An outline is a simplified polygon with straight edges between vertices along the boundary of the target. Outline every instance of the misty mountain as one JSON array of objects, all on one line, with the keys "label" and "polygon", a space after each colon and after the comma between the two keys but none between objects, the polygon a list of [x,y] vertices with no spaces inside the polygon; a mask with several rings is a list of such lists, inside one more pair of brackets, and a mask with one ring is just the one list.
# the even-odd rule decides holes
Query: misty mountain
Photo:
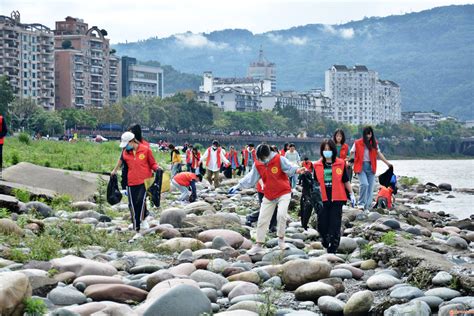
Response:
[{"label": "misty mountain", "polygon": [[[230,29],[201,34],[188,32],[164,38],[152,38],[137,42],[121,43],[114,45],[119,55],[133,56],[140,60],[155,60],[165,65],[170,65],[182,72],[201,75],[203,71],[212,70],[216,76],[245,76],[249,62],[256,60],[262,45],[266,59],[277,64],[277,90],[292,89],[301,91],[324,86],[324,71],[334,64],[363,64],[379,73],[379,78],[392,80],[399,84],[402,90],[402,110],[436,110],[465,119],[474,117],[474,5],[440,7],[415,13],[384,17],[373,17],[338,25],[312,24],[258,34],[242,29]],[[196,80],[187,80],[192,88],[196,89]]]}]

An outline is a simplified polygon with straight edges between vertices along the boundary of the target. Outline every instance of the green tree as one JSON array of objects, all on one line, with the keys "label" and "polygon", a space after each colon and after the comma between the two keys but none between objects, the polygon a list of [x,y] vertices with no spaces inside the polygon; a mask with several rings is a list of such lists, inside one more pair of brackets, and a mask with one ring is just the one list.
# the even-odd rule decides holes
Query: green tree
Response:
[{"label": "green tree", "polygon": [[90,112],[79,109],[71,108],[59,110],[59,114],[62,120],[66,122],[66,128],[71,128],[75,129],[80,128],[87,128],[94,129],[97,125],[97,118],[90,113]]},{"label": "green tree", "polygon": [[14,96],[13,89],[11,85],[8,80],[8,77],[5,75],[1,76],[0,77],[0,114],[6,116],[8,112],[8,108],[10,103],[14,100]]},{"label": "green tree", "polygon": [[63,120],[62,119],[57,112],[47,111],[41,109],[33,116],[32,121],[32,126],[34,131],[43,135],[50,135],[50,136],[63,134],[64,132]]},{"label": "green tree", "polygon": [[27,98],[17,98],[11,103],[9,107],[9,111],[11,118],[12,124],[12,128],[15,129],[25,128],[26,130],[30,130],[33,118],[38,112],[42,110],[36,103],[34,99],[29,97]]}]

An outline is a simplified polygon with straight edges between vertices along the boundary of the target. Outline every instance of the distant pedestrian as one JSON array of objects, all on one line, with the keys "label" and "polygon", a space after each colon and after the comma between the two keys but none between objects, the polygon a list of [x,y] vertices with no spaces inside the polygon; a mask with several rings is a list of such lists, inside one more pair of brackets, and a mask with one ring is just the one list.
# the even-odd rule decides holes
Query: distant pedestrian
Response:
[{"label": "distant pedestrian", "polygon": [[181,171],[181,162],[182,162],[180,153],[179,151],[173,144],[169,144],[168,147],[171,151],[171,177],[173,177],[178,173]]},{"label": "distant pedestrian", "polygon": [[[300,166],[301,164],[301,159],[299,154],[296,150],[296,148],[295,144],[291,143],[289,146],[289,150],[286,152],[285,156],[292,165],[296,166]],[[291,185],[291,189],[295,189],[297,182],[297,177],[296,175],[292,175],[289,180]]]},{"label": "distant pedestrian", "polygon": [[[192,169],[192,159],[193,145],[188,145],[186,151],[185,149],[186,159],[186,163],[187,171],[189,172],[193,172]],[[183,149],[184,151],[184,148]]]},{"label": "distant pedestrian", "polygon": [[354,164],[354,171],[358,176],[360,188],[358,206],[361,209],[367,211],[370,209],[372,202],[375,176],[377,167],[377,158],[380,158],[389,168],[393,168],[392,164],[390,164],[381,152],[374,134],[372,126],[368,126],[363,129],[362,138],[356,140],[350,151],[351,155],[355,155]]},{"label": "distant pedestrian", "polygon": [[281,151],[280,150],[280,155],[285,156],[285,155],[289,148],[289,143],[285,143]]},{"label": "distant pedestrian", "polygon": [[0,180],[3,179],[3,148],[4,140],[6,136],[8,131],[6,121],[3,116],[4,115],[0,115]]},{"label": "distant pedestrian", "polygon": [[191,162],[191,172],[198,174],[200,174],[200,164],[201,154],[197,147],[193,147],[192,151]]},{"label": "distant pedestrian", "polygon": [[229,151],[230,152],[227,152],[225,156],[230,163],[230,167],[232,172],[232,176],[234,176],[235,178],[236,171],[239,167],[239,162],[237,152],[234,147],[235,146],[230,146]]},{"label": "distant pedestrian", "polygon": [[220,168],[222,164],[229,165],[229,162],[225,156],[217,140],[214,140],[211,147],[208,148],[200,159],[200,163],[205,162],[205,164],[207,169],[206,174],[207,179],[211,185],[214,184],[214,188],[218,188],[220,181],[219,177],[220,175]]},{"label": "distant pedestrian", "polygon": [[320,149],[321,159],[314,164],[316,180],[319,182],[323,204],[323,208],[317,214],[318,231],[322,239],[322,246],[326,248],[328,253],[335,253],[339,246],[341,234],[342,207],[346,204],[347,198],[346,189],[350,194],[350,199],[353,206],[356,204],[355,198],[346,170],[344,160],[337,158],[337,149],[335,143],[331,140],[326,139],[321,144]]},{"label": "distant pedestrian", "polygon": [[[126,132],[122,134],[120,147],[124,149],[122,153],[123,161],[127,166],[127,193],[129,202],[129,206],[133,227],[136,233],[132,240],[134,240],[141,237],[140,229],[146,229],[147,224],[145,220],[146,214],[146,192],[145,181],[153,176],[153,171],[157,171],[159,167],[154,158],[150,148],[142,144],[136,139],[134,134],[130,132]],[[111,175],[115,175],[119,167],[116,166],[111,173]]]},{"label": "distant pedestrian", "polygon": [[243,165],[245,169],[246,172],[250,172],[256,159],[256,152],[254,146],[254,144],[250,143],[243,151],[242,156],[243,154]]},{"label": "distant pedestrian", "polygon": [[347,160],[349,151],[349,147],[345,142],[346,140],[344,131],[341,129],[336,129],[333,136],[333,141],[335,142],[337,150],[337,157],[343,159],[343,160]]}]

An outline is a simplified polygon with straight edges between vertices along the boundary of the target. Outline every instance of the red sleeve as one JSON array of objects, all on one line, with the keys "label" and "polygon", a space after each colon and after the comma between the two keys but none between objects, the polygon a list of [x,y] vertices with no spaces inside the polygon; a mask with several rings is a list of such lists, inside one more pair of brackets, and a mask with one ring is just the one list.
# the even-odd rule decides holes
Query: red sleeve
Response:
[{"label": "red sleeve", "polygon": [[150,167],[153,171],[156,171],[159,167],[159,166],[155,160],[155,159],[152,152],[150,148],[149,147],[147,153],[148,159],[148,163]]}]

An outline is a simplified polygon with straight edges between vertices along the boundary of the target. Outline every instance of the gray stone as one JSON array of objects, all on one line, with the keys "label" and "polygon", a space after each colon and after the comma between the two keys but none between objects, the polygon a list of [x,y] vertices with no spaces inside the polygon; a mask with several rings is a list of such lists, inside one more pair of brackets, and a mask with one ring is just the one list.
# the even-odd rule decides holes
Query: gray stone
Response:
[{"label": "gray stone", "polygon": [[161,213],[160,218],[160,224],[170,224],[175,228],[181,228],[182,226],[183,221],[186,217],[186,213],[181,209],[177,208],[172,208],[165,210]]},{"label": "gray stone", "polygon": [[434,288],[429,290],[424,293],[424,295],[429,296],[436,296],[441,298],[444,300],[450,300],[456,297],[462,296],[461,295],[461,293],[455,290],[448,288],[444,287],[440,287],[442,288]]},{"label": "gray stone", "polygon": [[320,261],[312,260],[306,260],[298,259],[285,263],[282,267],[282,271],[281,276],[282,280],[285,285],[286,289],[293,290],[297,288],[301,285],[306,283],[320,280],[329,277],[331,267],[328,263]]},{"label": "gray stone", "polygon": [[304,284],[297,288],[295,292],[295,298],[300,301],[305,301],[309,300],[317,302],[320,297],[325,296],[336,296],[336,289],[332,286],[328,284],[321,282],[310,282],[305,284]]},{"label": "gray stone", "polygon": [[190,275],[191,279],[197,282],[207,282],[215,285],[217,289],[221,289],[224,284],[229,283],[227,279],[220,275],[209,271],[203,270],[198,270],[194,272]]},{"label": "gray stone", "polygon": [[435,277],[433,277],[432,282],[433,285],[446,285],[450,283],[453,277],[448,273],[444,271],[441,271],[437,273]]},{"label": "gray stone", "polygon": [[401,283],[401,280],[398,279],[389,274],[378,274],[380,275],[375,275],[370,277],[367,281],[367,285],[369,289],[374,290],[381,290],[390,288],[395,285]]},{"label": "gray stone", "polygon": [[306,256],[306,253],[302,250],[295,248],[290,248],[283,251],[283,252],[279,250],[269,252],[263,256],[261,261],[268,262],[273,262],[278,259],[283,258],[294,255],[297,255]]},{"label": "gray stone", "polygon": [[347,253],[352,253],[357,247],[357,243],[354,239],[347,237],[341,237],[339,246],[337,250],[338,252]]},{"label": "gray stone", "polygon": [[263,283],[263,286],[266,287],[270,287],[278,289],[281,288],[282,285],[282,281],[280,277],[279,276],[276,276],[272,277]]},{"label": "gray stone", "polygon": [[395,230],[400,229],[400,223],[397,221],[393,219],[388,219],[383,221],[382,220],[382,225],[383,224]]},{"label": "gray stone", "polygon": [[461,297],[457,297],[449,301],[451,303],[462,303],[470,307],[470,308],[474,308],[474,296],[463,296]]},{"label": "gray stone", "polygon": [[184,285],[178,285],[172,288],[165,293],[154,300],[146,310],[143,315],[145,316],[164,315],[181,315],[198,316],[204,313],[211,313],[212,311],[211,303],[208,297],[199,289],[193,286],[182,284]]},{"label": "gray stone", "polygon": [[238,296],[231,300],[230,303],[232,305],[236,304],[243,301],[252,301],[265,302],[265,296],[260,294],[252,294],[248,295],[244,295]]},{"label": "gray stone", "polygon": [[218,296],[217,291],[213,288],[202,288],[201,290],[208,298],[212,303],[216,303],[217,302],[217,298]]},{"label": "gray stone", "polygon": [[321,312],[329,314],[342,313],[344,309],[345,303],[342,301],[334,297],[330,296],[323,296],[318,299],[317,303],[319,308]]},{"label": "gray stone", "polygon": [[230,263],[223,259],[218,258],[210,261],[207,267],[208,270],[215,273],[222,273],[226,268],[230,266]]},{"label": "gray stone", "polygon": [[383,216],[380,213],[376,212],[370,212],[368,215],[368,220],[372,222],[374,222]]},{"label": "gray stone", "polygon": [[221,248],[230,246],[226,241],[225,239],[220,236],[216,236],[212,241],[212,245],[211,248],[214,249],[220,250]]},{"label": "gray stone", "polygon": [[178,256],[178,261],[181,262],[193,262],[195,258],[194,259],[193,252],[189,249],[184,249]]},{"label": "gray stone", "polygon": [[401,316],[408,315],[427,316],[431,316],[431,309],[427,303],[420,300],[415,300],[409,302],[405,304],[394,305],[389,308],[384,312],[384,316]]},{"label": "gray stone", "polygon": [[[257,314],[266,307],[263,303],[255,301],[241,301],[231,306],[228,310],[229,311],[234,311],[243,310],[253,312]],[[236,316],[240,316],[237,313]]]},{"label": "gray stone", "polygon": [[23,301],[27,298],[31,296],[32,291],[27,277],[23,273],[15,272],[2,272],[0,275],[0,315],[9,315],[22,314],[19,312],[23,310]]},{"label": "gray stone", "polygon": [[367,291],[362,291],[354,293],[349,299],[344,307],[344,315],[366,315],[370,309],[372,305],[374,300],[374,296],[372,292],[365,290]]},{"label": "gray stone", "polygon": [[414,299],[411,301],[422,301],[428,304],[430,308],[434,311],[434,310],[438,310],[439,305],[443,302],[443,299],[440,298],[436,296],[423,296]]},{"label": "gray stone", "polygon": [[466,249],[468,248],[468,244],[466,240],[460,237],[456,236],[450,236],[446,242],[449,246],[460,249]]},{"label": "gray stone", "polygon": [[[449,316],[454,315],[450,312],[455,311],[465,311],[469,309],[467,306],[461,303],[450,303],[439,307],[438,316]],[[471,314],[463,313],[458,315],[468,316]]]},{"label": "gray stone", "polygon": [[34,211],[38,213],[43,217],[45,218],[50,217],[53,215],[53,211],[52,211],[51,207],[50,207],[44,203],[36,201],[34,201],[26,203],[26,208],[28,212],[30,212]]},{"label": "gray stone", "polygon": [[82,293],[72,286],[67,286],[63,287],[57,287],[50,292],[47,296],[48,299],[56,305],[67,306],[65,305],[82,304],[87,301],[87,297]]},{"label": "gray stone", "polygon": [[452,191],[452,187],[451,184],[446,183],[442,183],[438,185],[438,188],[441,190],[448,191]]},{"label": "gray stone", "polygon": [[390,293],[390,297],[392,298],[399,299],[406,299],[408,300],[419,297],[426,295],[419,288],[411,286],[402,286],[395,289]]},{"label": "gray stone", "polygon": [[259,290],[258,286],[252,283],[248,282],[244,282],[244,283],[238,285],[231,290],[231,291],[228,295],[229,300],[231,300],[236,297],[243,295],[256,294],[260,291]]},{"label": "gray stone", "polygon": [[343,279],[352,279],[353,277],[353,275],[351,271],[347,269],[339,268],[334,268],[336,269],[332,269],[330,273],[330,277],[335,277]]}]

